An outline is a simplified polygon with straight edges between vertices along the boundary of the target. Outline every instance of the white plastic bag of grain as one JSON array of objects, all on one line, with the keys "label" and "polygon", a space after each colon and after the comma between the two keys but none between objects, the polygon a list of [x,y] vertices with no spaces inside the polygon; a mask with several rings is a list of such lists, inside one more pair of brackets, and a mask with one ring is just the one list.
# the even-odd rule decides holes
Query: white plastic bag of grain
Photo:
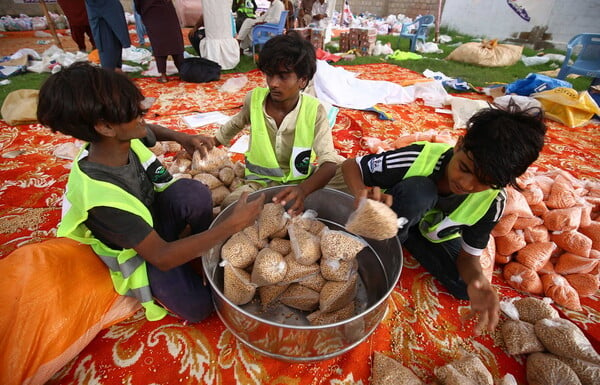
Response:
[{"label": "white plastic bag of grain", "polygon": [[356,273],[358,270],[358,262],[356,258],[348,260],[344,260],[336,259],[332,258],[322,257],[320,261],[320,267],[322,276],[327,280],[332,281],[347,281],[351,275]]},{"label": "white plastic bag of grain", "polygon": [[529,385],[581,385],[581,383],[574,371],[566,364],[552,354],[544,353],[533,353],[527,357],[526,370],[527,381]]},{"label": "white plastic bag of grain", "polygon": [[575,324],[568,320],[561,318],[543,319],[536,322],[534,326],[536,335],[548,351],[558,356],[575,358],[597,364],[600,364],[600,356],[595,350],[591,343],[579,328]]},{"label": "white plastic bag of grain", "polygon": [[596,385],[600,384],[600,365],[595,364],[574,358],[568,357],[558,357],[561,361],[567,364],[575,373],[583,385]]},{"label": "white plastic bag of grain", "polygon": [[355,303],[353,300],[351,303],[339,310],[332,312],[325,313],[320,310],[316,310],[316,311],[306,316],[311,325],[323,325],[330,324],[342,321],[350,318],[355,315]]},{"label": "white plastic bag of grain", "polygon": [[323,287],[327,281],[320,272],[315,273],[317,274],[313,274],[299,280],[296,282],[304,286],[308,287],[320,293]]},{"label": "white plastic bag of grain", "polygon": [[318,214],[315,210],[307,209],[301,214],[291,218],[291,223],[295,224],[303,228],[304,230],[309,231],[312,225],[313,221],[317,221]]},{"label": "white plastic bag of grain", "polygon": [[517,310],[520,320],[534,324],[538,321],[545,318],[551,319],[560,317],[557,310],[551,306],[552,300],[546,297],[542,299],[540,299],[533,297],[525,297],[515,301],[513,303]]},{"label": "white plastic bag of grain", "polygon": [[224,296],[236,305],[243,305],[251,301],[256,292],[256,286],[250,282],[250,274],[244,270],[233,266],[225,260],[223,264],[224,270]]},{"label": "white plastic bag of grain", "polygon": [[219,170],[219,180],[223,182],[224,185],[229,186],[235,178],[235,174],[232,167],[228,166],[225,166]]},{"label": "white plastic bag of grain", "polygon": [[381,202],[366,198],[362,198],[356,210],[351,213],[346,223],[345,228],[348,232],[369,238],[379,240],[383,240],[391,238],[397,235],[399,224],[398,218],[395,212],[388,206]]},{"label": "white plastic bag of grain", "polygon": [[260,214],[258,219],[259,239],[265,239],[269,237],[280,230],[284,227],[287,221],[284,216],[285,210],[283,206],[279,204],[273,203],[266,203],[263,207],[263,209]]},{"label": "white plastic bag of grain", "polygon": [[512,374],[508,373],[500,380],[500,381],[498,385],[518,385],[518,384],[515,377]]},{"label": "white plastic bag of grain", "polygon": [[291,244],[290,240],[281,238],[273,238],[269,243],[268,247],[278,252],[283,255],[288,255],[291,251]]},{"label": "white plastic bag of grain", "polygon": [[380,352],[375,352],[372,363],[371,374],[371,385],[389,385],[393,384],[410,385],[425,385],[411,370],[407,368],[398,361]]},{"label": "white plastic bag of grain", "polygon": [[311,276],[316,275],[320,270],[319,264],[315,263],[308,265],[304,265],[297,262],[293,252],[284,257],[284,258],[288,267],[286,275],[282,281],[282,283],[294,283],[307,278]]},{"label": "white plastic bag of grain", "polygon": [[197,174],[192,178],[201,182],[205,185],[211,190],[223,185],[222,181],[213,175],[208,173],[199,173]]},{"label": "white plastic bag of grain", "polygon": [[243,229],[242,231],[251,241],[259,250],[267,246],[268,242],[266,239],[260,239],[259,237],[258,224],[256,221],[254,224]]},{"label": "white plastic bag of grain", "polygon": [[214,206],[218,206],[222,204],[225,199],[230,195],[230,191],[229,190],[226,186],[222,185],[211,190],[211,194]]},{"label": "white plastic bag of grain", "polygon": [[474,355],[467,355],[444,366],[436,368],[434,371],[436,376],[441,380],[444,385],[463,385],[467,384],[488,385],[494,385],[493,376],[478,357]]},{"label": "white plastic bag of grain", "polygon": [[287,273],[287,265],[283,256],[279,253],[269,248],[264,248],[258,252],[252,268],[251,278],[251,282],[258,286],[272,285],[281,282]]},{"label": "white plastic bag of grain", "polygon": [[258,287],[258,292],[261,303],[263,309],[265,309],[276,301],[281,294],[289,287],[289,284],[276,284],[274,285],[264,286]]},{"label": "white plastic bag of grain", "polygon": [[509,318],[513,320],[519,320],[519,314],[517,309],[514,304],[515,299],[517,298],[511,298],[507,300],[503,300],[499,303],[501,311]]},{"label": "white plastic bag of grain", "polygon": [[221,258],[230,263],[235,267],[242,268],[242,269],[247,267],[253,263],[258,253],[258,249],[246,235],[242,232],[238,232],[230,237],[221,248]]},{"label": "white plastic bag of grain", "polygon": [[525,354],[545,351],[544,347],[537,337],[535,333],[533,324],[524,321],[516,320],[506,320],[501,327],[501,331],[505,347],[508,353],[512,355]]},{"label": "white plastic bag of grain", "polygon": [[304,265],[310,265],[318,261],[321,256],[320,238],[304,229],[297,224],[290,224],[288,227],[288,231],[292,250],[297,262]]},{"label": "white plastic bag of grain", "polygon": [[366,242],[346,232],[336,230],[324,229],[321,234],[321,251],[324,257],[347,260],[355,258],[360,251],[366,246]]},{"label": "white plastic bag of grain", "polygon": [[306,287],[293,282],[279,297],[279,301],[287,306],[304,311],[313,311],[319,306],[319,293],[307,287]]},{"label": "white plastic bag of grain", "polygon": [[223,148],[213,147],[213,149],[209,151],[203,159],[199,151],[195,151],[193,155],[192,160],[191,168],[193,171],[206,172],[210,173],[214,172],[218,172],[218,170],[225,166],[231,166],[231,161],[227,153]]},{"label": "white plastic bag of grain", "polygon": [[332,312],[340,309],[346,306],[351,302],[354,301],[357,293],[358,274],[352,275],[348,281],[343,282],[329,281],[325,283],[320,293],[319,307],[322,312]]}]

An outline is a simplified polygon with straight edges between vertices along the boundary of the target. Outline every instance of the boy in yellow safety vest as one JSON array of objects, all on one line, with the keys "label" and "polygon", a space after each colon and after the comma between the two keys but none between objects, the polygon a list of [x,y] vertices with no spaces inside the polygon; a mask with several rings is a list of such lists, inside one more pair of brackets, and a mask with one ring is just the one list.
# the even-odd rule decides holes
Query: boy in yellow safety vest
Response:
[{"label": "boy in yellow safety vest", "polygon": [[[202,254],[254,222],[262,209],[264,197],[248,202],[242,197],[229,218],[209,230],[212,219],[212,198],[209,190],[201,182],[190,179],[175,180],[149,149],[158,140],[176,141],[191,154],[197,150],[205,154],[204,138],[170,130],[162,126],[146,124],[143,118],[142,93],[127,76],[84,63],[75,63],[48,78],[41,88],[37,113],[38,121],[52,129],[85,141],[72,166],[63,200],[63,211],[57,234],[89,245],[108,267],[115,289],[119,294],[133,296],[139,299],[149,320],[161,320],[170,311],[189,322],[197,322],[210,315],[213,309],[210,288],[204,284],[200,267]],[[180,235],[187,226],[193,235],[180,239]]]},{"label": "boy in yellow safety vest", "polygon": [[245,153],[246,163],[246,180],[250,182],[230,195],[224,205],[225,206],[235,200],[242,191],[253,191],[262,187],[285,184],[292,184],[274,197],[274,201],[279,202],[284,205],[290,204],[288,211],[292,216],[304,211],[304,199],[314,191],[326,186],[339,169],[335,184],[329,187],[344,188],[343,177],[338,166],[344,159],[334,149],[331,130],[325,108],[317,99],[301,92],[309,83],[316,71],[316,57],[314,47],[305,39],[294,33],[273,37],[264,45],[259,58],[258,67],[266,76],[267,88],[258,87],[247,94],[241,111],[219,129],[209,146],[222,144],[227,146],[235,136],[250,123],[250,139],[249,150]]},{"label": "boy in yellow safety vest", "polygon": [[490,233],[502,215],[506,199],[504,187],[508,185],[517,186],[516,181],[538,157],[543,146],[546,129],[539,109],[522,111],[512,104],[507,110],[490,108],[480,111],[469,120],[465,134],[454,147],[440,143],[417,142],[403,148],[346,160],[342,167],[345,180],[357,203],[363,196],[383,202],[392,208],[398,216],[406,218],[408,222],[398,233],[398,238],[410,253],[457,298],[471,300],[471,317],[479,317],[475,331],[478,335],[485,329],[492,331],[497,325],[499,314],[499,299],[490,282],[483,275],[479,259],[489,240]]}]

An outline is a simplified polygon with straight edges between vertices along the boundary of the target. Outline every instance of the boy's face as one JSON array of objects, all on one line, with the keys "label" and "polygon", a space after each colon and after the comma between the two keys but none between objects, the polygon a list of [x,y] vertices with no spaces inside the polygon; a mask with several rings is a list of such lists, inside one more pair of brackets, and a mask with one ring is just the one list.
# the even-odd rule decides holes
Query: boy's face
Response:
[{"label": "boy's face", "polygon": [[459,141],[454,150],[454,154],[448,165],[446,173],[450,190],[455,194],[468,194],[483,191],[491,188],[490,185],[480,182],[474,172],[474,163],[468,154],[462,148]]},{"label": "boy's face", "polygon": [[274,74],[266,74],[266,79],[270,92],[271,99],[276,102],[282,102],[288,100],[292,100],[297,98],[300,92],[307,84],[306,78],[298,78],[295,72],[279,72]]}]

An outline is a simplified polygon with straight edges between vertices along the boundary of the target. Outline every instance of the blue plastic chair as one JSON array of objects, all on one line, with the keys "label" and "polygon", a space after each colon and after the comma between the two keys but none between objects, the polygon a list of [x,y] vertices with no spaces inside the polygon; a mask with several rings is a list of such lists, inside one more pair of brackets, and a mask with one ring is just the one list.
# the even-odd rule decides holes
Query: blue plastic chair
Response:
[{"label": "blue plastic chair", "polygon": [[[577,74],[594,78],[600,78],[600,34],[588,33],[583,33],[577,35],[570,40],[567,46],[567,50],[565,55],[565,59],[557,76],[558,79],[565,79],[569,73]],[[578,47],[582,47],[572,64],[569,64],[573,51]]]},{"label": "blue plastic chair", "polygon": [[265,44],[268,40],[275,36],[283,34],[284,28],[286,23],[288,11],[282,11],[280,16],[280,20],[278,24],[269,23],[261,24],[254,26],[252,30],[252,37],[251,41],[253,58],[255,57],[255,47]]},{"label": "blue plastic chair", "polygon": [[429,32],[429,28],[433,26],[435,19],[433,15],[423,15],[414,20],[412,23],[404,23],[401,30],[400,34],[400,38],[406,38],[410,39],[410,52],[415,52],[417,40],[421,40],[424,44],[428,38]]}]

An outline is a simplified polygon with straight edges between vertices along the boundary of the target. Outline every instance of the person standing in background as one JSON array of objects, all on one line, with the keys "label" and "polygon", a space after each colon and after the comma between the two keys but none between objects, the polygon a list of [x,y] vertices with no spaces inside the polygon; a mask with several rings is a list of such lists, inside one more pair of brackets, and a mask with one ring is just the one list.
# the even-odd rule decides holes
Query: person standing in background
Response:
[{"label": "person standing in background", "polygon": [[101,66],[106,69],[120,72],[122,65],[122,49],[130,47],[131,43],[122,3],[118,0],[85,0],[86,9],[91,29],[99,54]]},{"label": "person standing in background", "polygon": [[140,45],[145,45],[146,39],[145,41],[145,36],[147,33],[146,29],[142,21],[141,15],[137,12],[136,12],[134,8],[134,14],[136,33]]},{"label": "person standing in background", "polygon": [[281,16],[281,12],[285,10],[284,5],[280,0],[269,0],[271,4],[266,12],[255,19],[247,19],[243,22],[238,34],[237,39],[239,42],[241,50],[250,48],[251,42],[252,28],[257,25],[268,23],[278,24]]},{"label": "person standing in background", "polygon": [[58,0],[59,5],[63,11],[68,21],[72,39],[77,44],[79,51],[86,52],[85,35],[87,34],[91,44],[92,50],[96,48],[89,21],[84,0]]},{"label": "person standing in background", "polygon": [[328,3],[324,0],[316,0],[313,4],[311,12],[312,18],[310,22],[316,24],[320,28],[326,28],[329,20],[327,12],[328,8]]},{"label": "person standing in background", "polygon": [[312,12],[313,4],[316,0],[302,0],[299,15],[299,20],[301,23],[300,27],[306,27],[311,23],[312,19]]},{"label": "person standing in background", "polygon": [[178,17],[172,1],[168,0],[134,0],[135,9],[141,16],[151,42],[152,51],[156,61],[157,69],[160,74],[158,81],[165,84],[168,80],[166,73],[167,71],[167,58],[170,54],[178,71],[183,61],[184,44]]},{"label": "person standing in background", "polygon": [[232,7],[232,12],[236,12],[236,31],[239,31],[245,19],[249,18],[253,19],[256,18],[256,14],[257,5],[255,0],[233,0]]}]

